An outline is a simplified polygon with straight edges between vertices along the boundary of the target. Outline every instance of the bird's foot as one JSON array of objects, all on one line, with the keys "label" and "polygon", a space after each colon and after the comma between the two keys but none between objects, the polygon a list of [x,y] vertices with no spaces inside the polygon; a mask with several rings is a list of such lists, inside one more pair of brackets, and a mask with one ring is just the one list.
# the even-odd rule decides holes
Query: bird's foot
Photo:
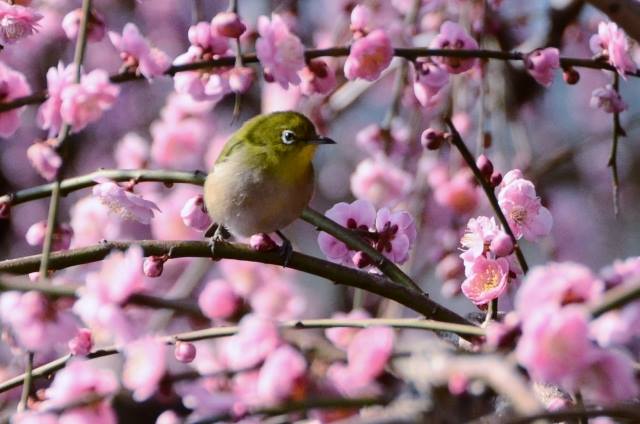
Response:
[{"label": "bird's foot", "polygon": [[276,233],[282,240],[282,244],[279,248],[279,253],[283,260],[283,267],[287,267],[292,257],[293,253],[293,249],[292,245],[290,241],[279,229]]},{"label": "bird's foot", "polygon": [[220,243],[226,243],[231,236],[229,232],[220,224],[212,223],[205,233],[205,237],[208,237],[208,242],[212,258],[216,260],[216,246]]}]

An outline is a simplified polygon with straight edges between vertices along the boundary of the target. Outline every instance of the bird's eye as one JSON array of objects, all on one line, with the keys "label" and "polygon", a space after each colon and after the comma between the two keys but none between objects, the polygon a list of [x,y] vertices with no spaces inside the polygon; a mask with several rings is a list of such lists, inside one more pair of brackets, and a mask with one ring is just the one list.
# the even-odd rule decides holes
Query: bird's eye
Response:
[{"label": "bird's eye", "polygon": [[282,133],[281,138],[283,143],[286,144],[291,144],[295,142],[296,138],[296,136],[294,132],[290,130],[284,130]]}]

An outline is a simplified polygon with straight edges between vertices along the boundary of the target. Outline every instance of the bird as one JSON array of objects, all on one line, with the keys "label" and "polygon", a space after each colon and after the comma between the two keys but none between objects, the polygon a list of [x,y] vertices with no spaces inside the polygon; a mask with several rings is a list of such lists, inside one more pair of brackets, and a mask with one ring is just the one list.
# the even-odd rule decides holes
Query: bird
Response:
[{"label": "bird", "polygon": [[256,116],[248,120],[229,138],[205,180],[203,197],[206,209],[212,221],[212,225],[204,236],[210,237],[212,252],[217,242],[222,242],[231,235],[246,237],[256,234],[276,233],[283,240],[280,249],[285,267],[292,255],[292,245],[281,230],[298,218],[311,200],[314,190],[314,171],[312,160],[318,146],[337,143],[330,138],[319,135],[313,122],[303,114],[293,111],[282,111]]}]

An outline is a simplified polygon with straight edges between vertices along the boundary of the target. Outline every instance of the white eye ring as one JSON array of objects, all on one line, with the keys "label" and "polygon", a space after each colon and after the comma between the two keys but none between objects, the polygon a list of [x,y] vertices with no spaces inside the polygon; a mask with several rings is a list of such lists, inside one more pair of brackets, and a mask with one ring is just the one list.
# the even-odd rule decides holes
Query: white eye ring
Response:
[{"label": "white eye ring", "polygon": [[284,130],[281,135],[281,139],[284,144],[291,144],[295,142],[296,140],[296,136],[294,132],[290,130]]}]

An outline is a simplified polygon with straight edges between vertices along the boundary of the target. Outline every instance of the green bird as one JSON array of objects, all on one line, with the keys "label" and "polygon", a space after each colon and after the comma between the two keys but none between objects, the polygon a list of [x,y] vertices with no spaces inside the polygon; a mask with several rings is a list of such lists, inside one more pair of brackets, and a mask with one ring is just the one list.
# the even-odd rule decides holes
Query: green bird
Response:
[{"label": "green bird", "polygon": [[290,242],[280,231],[299,217],[311,199],[314,189],[314,170],[312,162],[317,146],[336,143],[331,139],[318,134],[314,125],[305,115],[291,111],[256,116],[242,125],[227,142],[206,179],[204,187],[204,199],[207,210],[214,223],[206,234],[209,238],[215,229],[212,240],[212,248],[216,248],[214,243],[226,238],[224,228],[234,235],[247,237],[255,234],[276,232],[283,241],[281,251],[287,264],[292,251]]}]

